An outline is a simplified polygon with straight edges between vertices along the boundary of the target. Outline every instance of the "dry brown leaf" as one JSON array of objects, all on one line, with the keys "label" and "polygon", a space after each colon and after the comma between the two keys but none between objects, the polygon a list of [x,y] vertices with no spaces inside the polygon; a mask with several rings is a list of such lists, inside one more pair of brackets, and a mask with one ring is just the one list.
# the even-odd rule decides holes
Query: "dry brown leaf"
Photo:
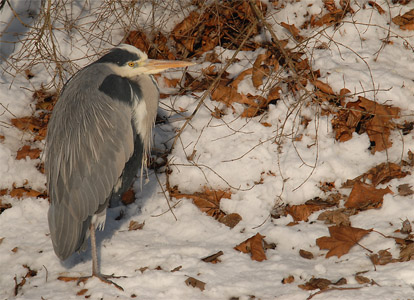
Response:
[{"label": "dry brown leaf", "polygon": [[364,276],[360,275],[355,275],[355,277],[354,277],[356,281],[360,284],[366,284],[371,282],[372,281],[368,278]]},{"label": "dry brown leaf", "polygon": [[286,212],[292,216],[295,222],[296,221],[303,221],[307,222],[310,215],[316,211],[317,211],[327,207],[326,206],[316,205],[310,204],[312,205],[303,204],[301,205],[297,205],[287,206],[286,208]]},{"label": "dry brown leaf", "polygon": [[128,227],[128,231],[139,230],[140,230],[144,227],[145,223],[146,222],[141,223],[132,220],[132,222],[131,220]]},{"label": "dry brown leaf", "polygon": [[349,218],[351,214],[350,212],[343,208],[338,209],[330,211],[325,211],[320,214],[317,219],[325,222],[325,224],[333,224],[337,226],[350,226],[351,224]]},{"label": "dry brown leaf", "polygon": [[383,105],[359,96],[358,101],[347,103],[346,108],[338,111],[332,123],[335,133],[336,140],[344,142],[352,138],[352,134],[358,128],[360,134],[366,132],[368,135],[371,142],[371,152],[382,151],[392,146],[392,143],[389,138],[391,130],[395,128],[395,125],[392,121],[393,118],[399,118],[400,109],[398,107],[394,107],[387,105]]},{"label": "dry brown leaf", "polygon": [[291,34],[295,40],[300,42],[303,41],[304,38],[300,35],[300,32],[298,28],[293,24],[291,25],[284,22],[281,22],[281,26],[288,30]]},{"label": "dry brown leaf", "polygon": [[310,82],[312,83],[312,84],[323,92],[329,95],[335,95],[334,91],[332,89],[328,84],[323,82],[319,80],[314,80]]},{"label": "dry brown leaf", "polygon": [[298,285],[298,287],[304,290],[313,290],[317,289],[324,290],[328,288],[329,286],[329,285],[333,284],[330,280],[323,278],[311,278],[309,281],[304,284]]},{"label": "dry brown leaf", "polygon": [[403,234],[409,234],[413,231],[412,230],[411,222],[407,219],[403,221],[401,230],[399,231]]},{"label": "dry brown leaf", "polygon": [[384,184],[396,178],[402,178],[410,174],[409,172],[404,172],[401,170],[401,166],[394,163],[385,162],[378,165],[372,168],[367,172],[365,173],[366,177],[367,178],[371,180],[373,185],[376,186],[379,184]]},{"label": "dry brown leaf", "polygon": [[376,9],[378,9],[376,10],[380,13],[378,14],[385,14],[385,10],[384,9],[383,10],[381,6],[374,1],[368,1],[368,4]]},{"label": "dry brown leaf", "polygon": [[414,24],[414,9],[411,9],[411,10],[402,15],[399,15],[393,18],[392,19],[393,23],[400,26],[401,29],[410,29],[410,25]]},{"label": "dry brown leaf", "polygon": [[124,205],[128,205],[134,203],[135,201],[135,193],[133,189],[128,189],[121,197],[121,201]]},{"label": "dry brown leaf", "polygon": [[238,224],[242,220],[241,216],[235,213],[229,214],[228,215],[220,209],[220,201],[223,197],[228,199],[231,197],[231,193],[229,191],[215,190],[211,190],[205,187],[203,192],[197,192],[193,194],[182,194],[174,191],[170,191],[170,196],[178,199],[185,198],[192,199],[194,204],[203,212],[212,217],[213,217],[220,222],[232,228]]},{"label": "dry brown leaf", "polygon": [[188,277],[185,281],[186,285],[188,286],[192,286],[192,287],[200,289],[202,292],[205,288],[205,285],[207,284],[197,279],[192,277]]},{"label": "dry brown leaf", "polygon": [[401,196],[408,196],[414,194],[414,190],[413,192],[412,187],[410,184],[402,184],[397,187],[398,191],[398,194]]},{"label": "dry brown leaf", "polygon": [[182,269],[182,268],[181,264],[180,266],[178,266],[171,270],[170,272],[176,272]]},{"label": "dry brown leaf", "polygon": [[400,251],[400,253],[399,257],[400,261],[408,261],[413,259],[414,257],[414,243],[411,243],[407,245],[403,245]]},{"label": "dry brown leaf", "polygon": [[374,208],[381,208],[383,200],[383,196],[388,193],[392,193],[389,187],[382,189],[377,189],[372,185],[367,184],[359,182],[356,182],[347,200],[344,205],[347,208],[353,208],[361,210],[369,209]]},{"label": "dry brown leaf", "polygon": [[326,14],[320,18],[316,20],[317,19],[312,19],[311,22],[311,26],[314,27],[321,27],[319,26],[328,25],[326,26],[332,25],[342,20],[345,15],[345,13],[343,10],[339,9],[335,10]]},{"label": "dry brown leaf", "polygon": [[265,236],[263,236],[258,233],[256,235],[246,240],[235,247],[233,248],[236,250],[240,251],[244,253],[250,253],[251,255],[251,259],[254,260],[259,261],[259,262],[267,259],[265,253],[263,244],[263,240]]},{"label": "dry brown leaf", "polygon": [[370,141],[376,143],[372,150],[374,154],[376,150],[377,151],[382,151],[392,146],[392,144],[389,140],[390,130],[395,128],[395,125],[390,121],[394,118],[399,118],[399,114],[400,110],[398,107],[393,107],[389,105],[382,105],[370,100],[360,96],[359,95],[358,100],[360,102],[359,106],[372,116],[366,123],[367,133],[370,139]]},{"label": "dry brown leaf", "polygon": [[299,255],[304,258],[307,259],[313,259],[314,257],[313,253],[310,252],[302,249],[299,250]]},{"label": "dry brown leaf", "polygon": [[24,187],[20,188],[13,188],[9,193],[10,196],[13,197],[19,198],[30,197],[38,197],[44,195],[40,192],[29,188],[25,188]]},{"label": "dry brown leaf", "polygon": [[289,275],[289,276],[282,279],[282,284],[288,284],[293,283],[295,279],[293,275]]},{"label": "dry brown leaf", "polygon": [[144,52],[148,53],[150,49],[150,43],[146,35],[143,31],[137,30],[133,31],[131,31],[128,35],[125,40],[125,43],[128,44],[132,45]]},{"label": "dry brown leaf", "polygon": [[[230,86],[236,90],[237,91],[238,86],[241,81],[243,81],[246,76],[254,74],[253,73],[253,68],[250,68],[243,71],[231,82]],[[235,101],[233,102],[237,102],[239,101]]]},{"label": "dry brown leaf", "polygon": [[389,263],[394,262],[392,255],[388,250],[381,250],[377,252],[379,253],[372,254],[369,256],[371,260],[374,265],[385,265]]},{"label": "dry brown leaf", "polygon": [[87,289],[82,289],[75,294],[78,296],[83,296],[85,294],[87,294],[85,293],[89,290]]},{"label": "dry brown leaf", "polygon": [[220,251],[216,253],[208,256],[201,259],[202,261],[215,264],[219,262],[221,262],[222,261],[218,258],[224,254],[223,251]]},{"label": "dry brown leaf", "polygon": [[332,196],[324,200],[318,197],[312,199],[305,202],[305,204],[299,205],[285,206],[285,212],[291,215],[295,222],[302,221],[307,222],[310,215],[316,211],[327,208],[327,207],[331,207],[335,205],[339,202],[339,198]]},{"label": "dry brown leaf", "polygon": [[323,0],[324,6],[329,12],[333,12],[337,10],[337,8],[334,0]]},{"label": "dry brown leaf", "polygon": [[333,226],[329,228],[330,237],[325,236],[317,239],[316,242],[320,249],[325,249],[329,250],[325,257],[328,258],[335,255],[339,258],[343,255],[348,253],[351,248],[356,244],[367,234],[372,231],[372,229],[368,230],[353,227],[341,226]]},{"label": "dry brown leaf", "polygon": [[[0,214],[5,210],[10,208],[13,206],[9,203],[4,203],[2,202],[2,198],[0,198]],[[7,193],[7,191],[9,190],[5,189]]]},{"label": "dry brown leaf", "polygon": [[29,157],[31,159],[36,159],[40,157],[40,154],[41,150],[37,148],[33,148],[33,150],[29,145],[25,145],[17,151],[16,158],[18,160],[24,159],[27,157]]}]

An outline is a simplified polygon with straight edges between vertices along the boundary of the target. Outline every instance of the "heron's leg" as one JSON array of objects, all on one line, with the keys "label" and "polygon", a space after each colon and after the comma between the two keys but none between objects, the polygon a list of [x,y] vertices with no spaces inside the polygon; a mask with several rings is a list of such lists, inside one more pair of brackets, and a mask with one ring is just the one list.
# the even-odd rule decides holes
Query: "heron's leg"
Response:
[{"label": "heron's leg", "polygon": [[99,277],[100,273],[98,264],[97,249],[96,244],[96,240],[95,229],[96,231],[95,224],[92,222],[91,221],[90,228],[90,236],[91,242],[92,262],[92,275],[95,276]]},{"label": "heron's leg", "polygon": [[120,286],[114,282],[108,279],[109,278],[121,278],[116,276],[111,275],[107,275],[101,274],[99,269],[97,253],[96,240],[96,229],[95,224],[91,221],[90,228],[91,247],[92,257],[92,276],[86,277],[80,277],[78,281],[78,282],[86,280],[91,277],[96,277],[100,279],[102,281],[106,283],[114,285],[114,286],[123,291],[125,290]]}]

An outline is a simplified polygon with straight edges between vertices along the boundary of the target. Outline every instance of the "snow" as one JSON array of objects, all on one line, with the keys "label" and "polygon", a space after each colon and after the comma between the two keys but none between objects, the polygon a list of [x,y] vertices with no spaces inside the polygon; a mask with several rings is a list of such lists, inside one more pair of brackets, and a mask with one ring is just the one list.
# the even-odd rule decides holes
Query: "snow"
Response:
[{"label": "snow", "polygon": [[[306,291],[297,287],[313,277],[324,277],[334,282],[345,277],[348,284],[339,287],[357,289],[333,290],[316,295],[313,299],[407,299],[413,296],[414,263],[410,261],[374,266],[368,257],[370,253],[357,245],[341,257],[325,258],[326,250],[320,250],[315,241],[319,237],[328,235],[328,226],[317,220],[318,212],[296,226],[287,226],[294,219],[289,215],[276,219],[269,217],[273,207],[283,204],[295,205],[325,194],[318,188],[321,182],[335,182],[336,187],[383,162],[400,162],[414,146],[413,134],[403,136],[396,129],[391,133],[392,148],[371,155],[367,134],[354,134],[351,140],[341,143],[335,140],[331,124],[332,116],[323,115],[319,107],[306,100],[300,104],[284,90],[282,98],[263,115],[251,119],[239,118],[244,108],[235,103],[234,111],[208,97],[181,135],[168,159],[172,170],[169,179],[171,186],[177,185],[182,193],[198,192],[205,186],[211,189],[230,189],[231,199],[221,199],[221,209],[228,213],[238,213],[243,220],[232,229],[204,214],[188,199],[173,200],[171,213],[164,194],[166,173],[157,174],[161,187],[152,169],[141,191],[139,178],[135,184],[136,200],[132,205],[109,208],[104,232],[97,232],[102,273],[124,276],[113,280],[124,288],[123,292],[96,279],[79,284],[57,280],[57,276],[85,276],[91,273],[91,249],[74,255],[63,263],[54,255],[47,220],[48,201],[41,198],[14,198],[2,195],[2,202],[13,205],[0,214],[0,299],[79,299],[78,292],[85,288],[88,299],[232,299],[305,299],[315,291]],[[355,13],[345,17],[338,27],[301,29],[301,35],[311,38],[304,49],[314,70],[320,69],[322,77],[318,79],[327,83],[338,93],[345,86],[355,97],[363,96],[379,103],[401,107],[401,117],[397,122],[413,121],[414,103],[414,86],[413,31],[401,31],[389,18],[413,9],[414,3],[404,6],[380,0],[376,2],[387,11],[382,16],[365,1],[350,1]],[[16,160],[15,153],[33,137],[9,125],[11,118],[31,115],[34,110],[32,91],[51,79],[50,73],[37,66],[34,78],[29,81],[21,74],[14,77],[2,72],[0,82],[0,135],[6,137],[0,143],[0,189],[25,186],[44,192],[46,179],[36,168],[43,158]],[[385,194],[382,208],[365,211],[351,217],[352,227],[373,229],[385,235],[395,235],[404,219],[414,220],[413,196],[398,196],[397,186],[404,183],[412,184],[414,174],[379,187],[389,186],[394,194]],[[74,67],[80,68],[96,58],[96,54],[118,43],[122,37],[122,27],[107,33],[100,40],[93,32],[101,33],[101,28],[89,28],[90,44],[86,43],[79,31],[60,31],[56,36],[63,56],[76,60]],[[167,118],[168,122],[155,126],[155,147],[160,150],[170,147],[174,136],[197,106],[201,92],[185,95],[168,97],[161,100],[159,114]],[[306,1],[284,1],[284,7],[274,7],[269,3],[268,21],[280,39],[290,39],[288,47],[295,46],[290,34],[279,23],[284,22],[300,27],[310,14],[325,12],[323,0]],[[162,5],[153,0],[141,4],[137,24],[146,29],[161,26],[166,34],[195,7],[179,5],[185,1],[167,1]],[[7,4],[0,13],[0,30],[4,33],[1,47],[2,67],[6,66],[8,57],[19,50],[20,43],[15,48],[4,42],[27,30],[17,22]],[[258,232],[278,247],[266,251],[267,260],[260,262],[251,260],[250,256],[232,248]],[[397,259],[400,251],[393,239],[386,239],[378,233],[372,232],[359,242],[375,253],[386,248]],[[263,49],[239,52],[236,62],[227,71],[232,79],[251,66]],[[37,1],[19,0],[15,8],[25,22],[33,22],[28,11],[37,12]],[[89,5],[84,9],[80,0],[72,7],[83,22],[93,21],[98,16],[88,14]],[[256,94],[249,75],[238,85],[238,92]],[[14,297],[15,280],[19,283],[28,271],[24,266],[37,271],[37,275],[29,278]],[[204,291],[188,286],[184,282],[190,276],[207,283]],[[235,51],[217,47],[215,51],[223,62],[232,57]],[[224,252],[217,264],[204,263],[201,259],[219,251]],[[361,285],[353,278],[359,272],[376,283]],[[127,231],[131,220],[145,224],[142,230]],[[190,75],[197,77],[208,64],[189,68]],[[212,118],[211,113],[217,106],[227,113],[220,119]],[[300,248],[312,252],[316,258],[308,260],[299,256]],[[163,75],[168,78],[181,78],[183,71],[172,71]],[[312,119],[306,128],[300,124],[300,116]],[[282,284],[282,280],[292,274],[296,280],[290,284]],[[254,40],[270,39],[269,33],[263,33]],[[172,90],[161,85],[161,92],[167,93]],[[348,195],[351,189],[340,189],[341,193]],[[99,1],[87,1],[93,8]],[[263,122],[271,123],[271,127],[262,126]],[[329,48],[317,47],[325,42]],[[391,43],[383,44],[388,35]],[[216,71],[224,66],[216,63]],[[42,141],[34,145],[43,148]],[[194,152],[193,160],[187,159]],[[123,213],[123,218],[116,220]]]}]

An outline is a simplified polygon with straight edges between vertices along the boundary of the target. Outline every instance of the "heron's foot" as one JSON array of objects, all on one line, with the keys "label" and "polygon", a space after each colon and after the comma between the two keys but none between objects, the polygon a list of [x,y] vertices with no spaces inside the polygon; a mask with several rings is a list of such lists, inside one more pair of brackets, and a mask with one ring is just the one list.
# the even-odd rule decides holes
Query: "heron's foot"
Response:
[{"label": "heron's foot", "polygon": [[80,282],[85,283],[90,279],[90,278],[95,277],[101,280],[102,282],[113,285],[117,288],[122,291],[125,291],[122,287],[111,280],[108,278],[126,278],[126,276],[121,276],[109,275],[99,274],[101,273],[97,274],[93,274],[90,276],[74,277],[62,276],[58,277],[58,280],[66,281],[67,282],[72,281],[76,281],[78,286]]},{"label": "heron's foot", "polygon": [[124,289],[122,287],[111,280],[108,278],[124,278],[127,276],[115,276],[114,274],[110,275],[107,275],[98,273],[96,274],[92,274],[91,278],[92,277],[96,277],[101,280],[101,281],[105,283],[114,285],[114,286],[122,291],[124,291]]}]

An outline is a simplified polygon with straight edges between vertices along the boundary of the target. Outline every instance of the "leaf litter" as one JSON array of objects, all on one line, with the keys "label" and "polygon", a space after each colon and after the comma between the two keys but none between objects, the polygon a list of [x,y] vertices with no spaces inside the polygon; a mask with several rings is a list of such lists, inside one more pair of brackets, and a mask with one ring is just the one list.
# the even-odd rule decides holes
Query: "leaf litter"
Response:
[{"label": "leaf litter", "polygon": [[[235,114],[239,105],[243,108],[240,116],[247,119],[266,116],[287,93],[299,94],[307,83],[313,84],[314,102],[327,104],[322,110],[333,118],[331,123],[336,140],[341,143],[348,143],[357,135],[367,134],[370,142],[369,149],[374,154],[391,150],[393,146],[392,133],[399,127],[393,121],[401,117],[399,107],[383,104],[358,95],[358,101],[348,101],[352,96],[350,90],[342,88],[339,93],[324,79],[317,79],[322,76],[319,70],[313,70],[308,60],[302,57],[303,53],[287,49],[288,41],[279,41],[282,48],[289,54],[296,69],[300,71],[300,78],[287,77],[270,87],[265,94],[260,90],[273,73],[287,66],[286,59],[280,52],[276,41],[267,42],[251,39],[242,47],[242,51],[252,51],[261,47],[267,51],[253,58],[251,67],[245,69],[234,77],[225,72],[211,95],[211,99],[219,104],[210,115],[219,120],[224,119],[231,113]],[[329,250],[326,257],[347,255],[350,249],[372,230],[351,227],[351,216],[368,209],[380,209],[384,202],[384,195],[393,194],[391,185],[382,189],[377,186],[411,175],[409,171],[404,170],[399,164],[387,161],[376,166],[356,178],[346,181],[340,189],[352,188],[349,197],[340,194],[333,183],[320,184],[321,191],[333,197],[336,201],[329,201],[320,198],[309,200],[302,204],[288,204],[278,218],[289,215],[297,225],[304,221],[312,226],[315,212],[321,211],[316,220],[335,225],[328,228],[331,235],[318,238],[315,244],[322,249]],[[225,48],[236,50],[242,40],[234,37],[242,34],[257,19],[247,2],[240,2],[233,8],[231,1],[223,1],[206,7],[204,11],[193,11],[172,29],[171,36],[157,31],[151,35],[139,30],[129,32],[126,41],[149,53],[149,57],[165,59],[200,58],[205,55],[205,62],[223,63],[213,50],[219,45]],[[221,199],[230,199],[234,191],[204,188],[201,192],[182,194],[178,191],[185,185],[168,190],[170,197],[177,199],[188,198],[203,212],[232,229],[244,220],[239,213],[225,213],[220,204]],[[340,1],[339,6],[333,1],[323,1],[324,8],[319,15],[309,14],[302,26],[281,21],[281,25],[298,43],[306,39],[306,28],[338,26],[345,18],[355,13],[348,1]],[[41,141],[45,138],[47,122],[57,96],[41,88],[35,94],[37,112],[31,116],[15,118],[10,121],[17,128],[32,134],[31,142]],[[386,249],[368,255],[374,265],[380,265],[411,260],[414,256],[413,243],[409,223],[405,222],[399,233],[407,235],[403,237],[384,236],[384,238],[393,238],[400,247],[400,255],[398,259],[392,257],[391,252]],[[265,249],[274,249],[275,245],[267,244],[261,234],[257,233],[234,248],[250,255],[251,259],[263,263],[267,258]],[[202,70],[204,78],[195,79],[189,74],[185,75],[185,85],[193,92],[204,91],[219,74],[213,65]],[[334,285],[346,284],[346,280],[341,279],[335,282],[324,278],[314,277],[298,287],[307,290],[328,290]],[[16,154],[16,159],[38,159],[41,150],[25,144]],[[412,11],[393,17],[393,23],[405,30],[412,30]],[[25,186],[4,192],[13,197],[38,197],[42,194]],[[405,197],[413,194],[410,184],[402,184],[398,186],[398,194]],[[205,291],[205,283],[189,276],[185,283]],[[161,77],[167,87],[176,88],[182,84],[181,80]],[[220,251],[201,260],[217,264],[224,252]],[[358,274],[353,277],[360,284],[372,284],[374,280]],[[312,252],[300,249],[298,256],[309,260],[315,259]],[[257,90],[247,93],[238,91],[247,81]],[[382,6],[370,0],[368,4],[380,14],[384,13]],[[144,223],[130,221],[129,230],[142,229]],[[267,6],[259,1],[254,1],[264,15],[268,12]],[[266,119],[260,123],[264,127],[273,127],[274,120]],[[256,35],[264,28],[258,22],[252,34]],[[291,275],[283,279],[284,283],[294,283],[295,277]],[[125,202],[131,204],[135,202],[134,191]],[[177,47],[176,52],[168,45],[172,40]],[[187,108],[179,106],[180,113],[188,112]],[[295,142],[301,142],[305,135],[299,135]],[[306,128],[312,119],[302,124]],[[34,73],[26,72],[31,79]],[[78,293],[85,294],[87,290],[83,289]],[[181,266],[176,268],[175,272],[180,271]],[[2,204],[8,210],[8,204]]]}]

